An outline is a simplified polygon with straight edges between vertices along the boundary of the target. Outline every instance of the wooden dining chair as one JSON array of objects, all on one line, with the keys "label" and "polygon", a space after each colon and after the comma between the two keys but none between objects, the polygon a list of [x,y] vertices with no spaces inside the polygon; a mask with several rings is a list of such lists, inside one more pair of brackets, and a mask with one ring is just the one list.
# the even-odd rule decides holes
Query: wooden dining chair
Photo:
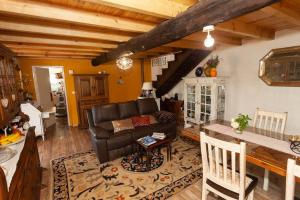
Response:
[{"label": "wooden dining chair", "polygon": [[[264,110],[257,108],[255,113],[254,120],[254,127],[261,129],[266,130],[277,133],[281,133],[276,137],[281,137],[277,139],[279,139],[283,137],[284,132],[286,125],[287,116],[288,112],[279,113],[281,112],[272,112]],[[264,176],[263,188],[266,192],[267,191],[269,186],[269,170],[265,169]],[[262,147],[258,147],[261,148],[267,149],[268,148]]]},{"label": "wooden dining chair", "polygon": [[[211,192],[225,199],[230,200],[235,199],[242,200],[246,199],[253,200],[254,196],[254,190],[258,182],[257,178],[250,175],[246,175],[246,145],[243,141],[239,144],[232,143],[221,140],[207,136],[203,131],[200,134],[201,139],[200,139],[203,170],[202,200],[206,200],[209,192]],[[227,156],[231,157],[231,165],[227,161]],[[236,163],[239,167],[239,171],[237,170]]]},{"label": "wooden dining chair", "polygon": [[286,186],[285,199],[286,200],[294,200],[295,190],[295,179],[296,177],[300,178],[300,166],[296,164],[296,161],[292,159],[288,159],[287,166]]},{"label": "wooden dining chair", "polygon": [[259,108],[257,108],[255,113],[254,120],[254,127],[261,129],[279,133],[283,134],[286,126],[287,114],[289,113],[285,112],[282,113],[278,112],[272,112],[263,110]]},{"label": "wooden dining chair", "polygon": [[0,168],[0,200],[7,200],[8,198],[8,190],[7,186],[6,179],[5,175],[1,167]]}]

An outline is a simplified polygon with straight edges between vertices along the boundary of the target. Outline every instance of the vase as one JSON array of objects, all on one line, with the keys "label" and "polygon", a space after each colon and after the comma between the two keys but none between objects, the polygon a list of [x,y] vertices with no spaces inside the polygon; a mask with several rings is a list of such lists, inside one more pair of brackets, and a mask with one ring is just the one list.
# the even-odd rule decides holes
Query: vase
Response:
[{"label": "vase", "polygon": [[239,128],[235,129],[234,129],[236,133],[240,134],[244,133],[242,132],[244,131]]},{"label": "vase", "polygon": [[206,77],[210,77],[211,76],[210,71],[211,71],[211,67],[207,66],[204,70],[204,73]]},{"label": "vase", "polygon": [[210,73],[211,78],[212,77],[216,77],[217,76],[217,72],[216,68],[211,68]]},{"label": "vase", "polygon": [[203,68],[202,67],[198,67],[195,71],[196,78],[197,77],[201,77],[203,73]]}]

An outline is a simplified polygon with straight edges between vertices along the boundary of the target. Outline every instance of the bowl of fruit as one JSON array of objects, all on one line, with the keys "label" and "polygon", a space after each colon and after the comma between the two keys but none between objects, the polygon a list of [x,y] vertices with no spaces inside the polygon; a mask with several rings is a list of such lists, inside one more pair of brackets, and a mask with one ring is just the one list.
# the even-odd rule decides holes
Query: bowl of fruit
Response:
[{"label": "bowl of fruit", "polygon": [[290,146],[291,150],[295,153],[300,154],[300,135],[292,135],[294,136],[290,136],[289,139],[291,143]]},{"label": "bowl of fruit", "polygon": [[25,139],[25,135],[23,134],[21,130],[17,129],[11,129],[7,127],[2,131],[0,131],[0,147],[4,147],[18,143],[24,140]]}]

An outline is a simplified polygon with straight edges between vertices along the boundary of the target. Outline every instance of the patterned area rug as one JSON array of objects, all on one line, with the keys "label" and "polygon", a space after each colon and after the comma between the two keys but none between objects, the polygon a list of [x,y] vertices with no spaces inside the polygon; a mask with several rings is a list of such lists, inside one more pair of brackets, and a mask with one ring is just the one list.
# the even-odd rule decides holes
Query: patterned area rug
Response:
[{"label": "patterned area rug", "polygon": [[[159,167],[149,172],[132,172],[125,169],[121,166],[121,162],[122,158],[103,164],[99,164],[94,152],[79,153],[68,157],[63,157],[51,161],[52,168],[53,186],[52,200],[111,200],[148,199],[166,199],[202,178],[200,151],[199,144],[195,144],[180,140],[178,140],[172,143],[172,160],[168,163],[165,158],[163,164]],[[162,152],[166,159],[166,148],[162,148]]]},{"label": "patterned area rug", "polygon": [[138,172],[145,172],[153,170],[159,167],[163,164],[164,158],[164,156],[157,151],[156,151],[152,154],[150,170],[147,167],[147,165],[146,158],[143,158],[143,162],[141,162],[139,157],[136,153],[131,155],[129,155],[123,158],[121,162],[121,166],[125,169],[129,171]]}]

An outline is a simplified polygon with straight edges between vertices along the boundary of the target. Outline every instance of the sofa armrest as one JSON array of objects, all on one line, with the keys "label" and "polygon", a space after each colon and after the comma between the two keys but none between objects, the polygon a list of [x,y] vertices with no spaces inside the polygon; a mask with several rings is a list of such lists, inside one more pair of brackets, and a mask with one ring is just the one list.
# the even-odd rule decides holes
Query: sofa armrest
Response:
[{"label": "sofa armrest", "polygon": [[99,127],[95,126],[94,123],[94,122],[91,110],[88,110],[87,112],[87,116],[89,128],[89,130],[92,136],[93,136],[98,139],[108,139],[110,135],[108,131],[106,129]]},{"label": "sofa armrest", "polygon": [[167,111],[159,111],[153,114],[153,115],[157,120],[160,123],[165,123],[176,122],[176,118],[175,114]]},{"label": "sofa armrest", "polygon": [[103,128],[94,126],[90,126],[89,129],[90,132],[95,138],[100,139],[108,139],[110,137],[110,133],[106,130]]}]

